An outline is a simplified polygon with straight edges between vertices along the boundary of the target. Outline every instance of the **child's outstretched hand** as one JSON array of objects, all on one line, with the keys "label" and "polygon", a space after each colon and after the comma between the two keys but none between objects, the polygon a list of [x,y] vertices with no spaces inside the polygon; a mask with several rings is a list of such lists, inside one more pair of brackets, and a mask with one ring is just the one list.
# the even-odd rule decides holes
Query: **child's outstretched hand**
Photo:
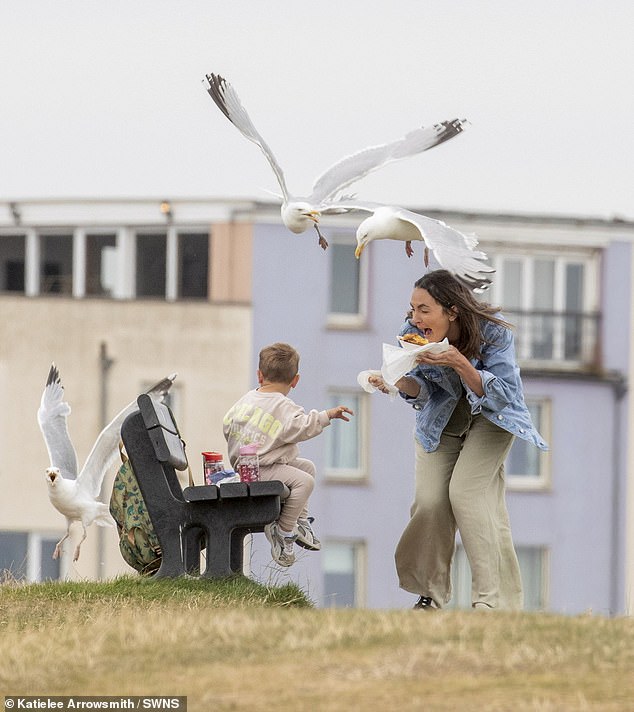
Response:
[{"label": "child's outstretched hand", "polygon": [[350,419],[346,414],[354,415],[353,411],[345,406],[340,406],[333,408],[329,409],[326,411],[330,420],[335,419],[341,419],[345,421],[349,421]]}]

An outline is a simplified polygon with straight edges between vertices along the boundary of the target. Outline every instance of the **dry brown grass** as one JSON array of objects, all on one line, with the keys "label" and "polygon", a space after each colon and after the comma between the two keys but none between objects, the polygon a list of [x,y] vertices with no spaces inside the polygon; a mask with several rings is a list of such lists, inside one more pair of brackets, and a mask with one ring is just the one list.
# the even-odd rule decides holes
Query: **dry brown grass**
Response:
[{"label": "dry brown grass", "polygon": [[591,617],[560,617],[541,614],[489,614],[465,612],[376,611],[299,609],[285,604],[238,600],[234,606],[203,595],[152,600],[146,598],[70,595],[56,598],[19,595],[0,586],[0,688],[5,694],[88,695],[187,695],[189,712],[243,711],[346,712],[359,710],[549,712],[594,710],[627,712],[634,709],[634,620]]}]

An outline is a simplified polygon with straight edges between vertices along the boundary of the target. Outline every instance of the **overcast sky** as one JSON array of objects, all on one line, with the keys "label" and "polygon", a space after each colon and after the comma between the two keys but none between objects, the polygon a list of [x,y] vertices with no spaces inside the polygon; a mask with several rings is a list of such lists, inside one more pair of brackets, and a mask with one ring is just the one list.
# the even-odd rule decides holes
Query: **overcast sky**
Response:
[{"label": "overcast sky", "polygon": [[359,198],[415,207],[634,218],[634,1],[618,0],[246,0],[0,0],[0,199],[71,197],[243,197],[267,200],[279,188],[262,154],[223,117],[202,87],[203,74],[214,71],[232,81],[253,121],[276,154],[293,194],[308,194],[315,178],[334,161],[360,148],[397,138],[416,126],[456,117],[471,121],[467,131],[450,142],[419,156],[392,165],[354,185]]}]

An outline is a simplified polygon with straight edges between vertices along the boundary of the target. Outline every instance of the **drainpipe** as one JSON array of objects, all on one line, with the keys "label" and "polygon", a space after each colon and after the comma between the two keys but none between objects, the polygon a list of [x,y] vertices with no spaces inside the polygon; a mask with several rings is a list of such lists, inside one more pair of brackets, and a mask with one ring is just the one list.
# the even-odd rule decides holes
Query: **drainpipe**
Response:
[{"label": "drainpipe", "polygon": [[[99,361],[100,367],[100,397],[99,401],[100,415],[100,432],[105,428],[108,423],[108,372],[114,363],[114,359],[108,356],[106,342],[101,342],[100,347]],[[98,579],[104,579],[105,557],[105,532],[103,527],[96,527],[97,533],[97,543]],[[102,483],[102,489],[99,498],[103,502],[104,489]]]},{"label": "drainpipe", "polygon": [[[623,547],[621,526],[622,518],[621,513],[623,509],[621,479],[621,451],[623,442],[624,420],[621,407],[623,399],[628,390],[626,377],[621,377],[613,384],[614,400],[613,414],[614,420],[614,433],[612,439],[613,484],[612,488],[610,562],[610,579],[609,612],[611,616],[617,615],[622,603],[619,597],[619,585],[621,578],[621,562],[624,561],[627,569],[627,557],[623,558],[622,553]],[[626,515],[625,522],[627,527],[628,515],[626,507]],[[626,573],[626,592],[627,590],[627,571]],[[627,553],[627,543],[625,549]]]},{"label": "drainpipe", "polygon": [[[629,428],[627,443],[625,470],[625,527],[626,531],[625,542],[625,615],[634,615],[634,398],[631,394],[628,400],[628,410],[626,417]],[[634,316],[634,243],[632,243],[630,249],[631,258],[630,263],[630,313],[629,320],[624,323],[631,323]],[[634,379],[634,329],[630,329],[629,360],[629,367],[628,371],[630,382]]]}]

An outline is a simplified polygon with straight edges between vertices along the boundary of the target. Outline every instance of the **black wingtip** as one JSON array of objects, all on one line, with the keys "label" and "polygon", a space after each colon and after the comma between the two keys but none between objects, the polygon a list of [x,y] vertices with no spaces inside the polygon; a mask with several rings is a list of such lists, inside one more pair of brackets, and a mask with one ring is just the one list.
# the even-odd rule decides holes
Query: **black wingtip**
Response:
[{"label": "black wingtip", "polygon": [[60,383],[60,378],[58,370],[54,362],[53,362],[50,368],[46,383],[46,387],[55,383]]},{"label": "black wingtip", "polygon": [[465,119],[460,119],[456,118],[451,120],[443,121],[436,125],[436,129],[438,130],[438,143],[444,142],[456,136],[465,130],[465,125],[469,122]]},{"label": "black wingtip", "polygon": [[222,76],[212,73],[206,75],[208,86],[206,87],[207,91],[218,107],[229,120],[231,120],[225,100],[224,95],[226,90],[227,82]]}]

